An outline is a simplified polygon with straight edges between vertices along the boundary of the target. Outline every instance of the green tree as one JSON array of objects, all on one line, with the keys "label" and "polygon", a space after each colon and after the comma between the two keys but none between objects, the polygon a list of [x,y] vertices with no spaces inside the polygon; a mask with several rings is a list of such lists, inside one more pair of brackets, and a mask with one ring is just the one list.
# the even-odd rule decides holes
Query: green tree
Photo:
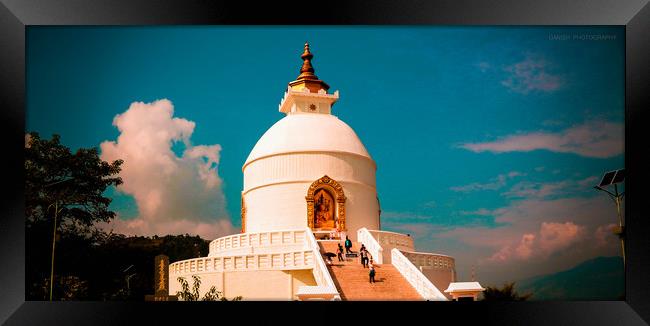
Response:
[{"label": "green tree", "polygon": [[488,286],[483,293],[483,300],[488,301],[525,301],[531,297],[532,293],[525,294],[521,295],[514,290],[515,282],[511,282],[509,283],[505,283],[502,288],[492,287]]},{"label": "green tree", "polygon": [[[199,301],[200,295],[199,291],[201,282],[200,277],[192,274],[193,282],[193,286],[191,291],[190,291],[188,283],[183,277],[178,277],[177,280],[181,285],[181,291],[177,291],[177,296],[184,301]],[[221,291],[217,291],[216,286],[212,286],[209,290],[200,301],[228,301],[228,299],[223,296]],[[231,301],[241,301],[242,297],[238,296]]]},{"label": "green tree", "polygon": [[[123,161],[119,160],[109,163],[100,159],[96,148],[80,148],[74,153],[67,147],[60,143],[60,136],[54,134],[51,140],[41,139],[37,132],[29,132],[25,138],[25,206],[26,228],[26,289],[28,298],[38,299],[39,295],[29,291],[34,290],[38,293],[44,279],[53,285],[63,283],[50,280],[55,269],[56,243],[65,238],[82,247],[94,243],[102,232],[93,225],[98,222],[108,222],[116,216],[108,207],[112,199],[103,196],[108,187],[120,185],[123,181],[118,177]],[[75,284],[87,284],[77,275],[72,275]],[[62,294],[59,298],[73,299],[70,293]],[[64,286],[63,291],[67,288],[80,288]],[[76,252],[74,246],[67,246]],[[73,293],[87,293],[77,290]]]},{"label": "green tree", "polygon": [[59,217],[62,223],[71,223],[65,225],[75,231],[79,231],[78,227],[92,227],[94,223],[101,221],[107,222],[115,217],[115,213],[108,209],[111,199],[104,196],[104,193],[109,186],[116,186],[122,184],[122,179],[116,175],[121,171],[122,160],[117,160],[111,163],[103,161],[99,157],[97,148],[80,148],[73,154],[69,148],[60,143],[60,136],[55,134],[51,140],[41,139],[38,133],[32,131],[27,137],[25,148],[25,208],[28,227],[40,223],[52,223],[52,209],[48,210],[51,204],[57,203],[61,210]]}]

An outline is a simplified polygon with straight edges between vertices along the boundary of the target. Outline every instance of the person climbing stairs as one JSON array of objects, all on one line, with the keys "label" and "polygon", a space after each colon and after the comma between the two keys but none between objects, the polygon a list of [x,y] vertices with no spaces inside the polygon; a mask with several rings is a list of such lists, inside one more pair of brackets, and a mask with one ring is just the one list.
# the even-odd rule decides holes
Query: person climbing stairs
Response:
[{"label": "person climbing stairs", "polygon": [[[327,267],[340,294],[342,300],[348,300],[369,301],[373,300],[392,301],[420,301],[424,299],[418,293],[393,265],[389,264],[374,264],[376,270],[375,283],[369,283],[369,269],[362,266],[359,257],[353,258],[346,257],[343,262],[334,262]],[[338,247],[336,242],[328,241],[319,241],[320,248],[322,254],[329,252],[335,253]],[[359,242],[353,242],[352,251],[358,252],[361,246]]]}]

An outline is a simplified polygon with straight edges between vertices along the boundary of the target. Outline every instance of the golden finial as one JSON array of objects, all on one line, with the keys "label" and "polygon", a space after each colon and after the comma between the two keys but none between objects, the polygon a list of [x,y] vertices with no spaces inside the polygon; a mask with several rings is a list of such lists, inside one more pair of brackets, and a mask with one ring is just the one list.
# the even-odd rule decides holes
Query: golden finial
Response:
[{"label": "golden finial", "polygon": [[301,56],[303,60],[303,64],[300,70],[300,74],[295,81],[288,83],[291,87],[296,89],[303,88],[308,88],[312,92],[317,92],[321,89],[328,90],[329,86],[324,82],[318,79],[318,78],[314,73],[315,71],[311,63],[311,59],[313,58],[313,54],[310,51],[309,43],[307,41],[304,46],[304,51]]},{"label": "golden finial", "polygon": [[303,60],[303,64],[300,70],[301,74],[298,76],[297,80],[310,79],[314,80],[319,79],[315,76],[313,67],[311,64],[311,59],[313,58],[313,54],[310,51],[309,44],[307,41],[304,46],[304,51],[301,57]]}]

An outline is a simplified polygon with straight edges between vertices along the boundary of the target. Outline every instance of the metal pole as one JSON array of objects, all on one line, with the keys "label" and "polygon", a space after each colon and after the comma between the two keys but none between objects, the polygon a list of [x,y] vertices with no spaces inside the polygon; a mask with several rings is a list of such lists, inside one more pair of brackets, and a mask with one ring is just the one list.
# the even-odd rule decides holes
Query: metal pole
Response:
[{"label": "metal pole", "polygon": [[620,224],[622,234],[621,235],[621,241],[622,251],[624,263],[625,265],[625,254],[624,235],[625,237],[622,221],[620,205],[620,198],[617,198],[617,209],[619,217],[619,226]]},{"label": "metal pole", "polygon": [[616,196],[615,199],[616,204],[617,208],[617,213],[619,220],[620,233],[619,236],[621,241],[622,251],[623,261],[624,259],[624,266],[625,264],[625,251],[624,238],[625,234],[624,233],[622,217],[621,212],[621,197],[618,192],[617,185],[615,185]]},{"label": "metal pole", "polygon": [[57,223],[58,205],[58,201],[55,201],[55,207],[54,222],[53,233],[52,248],[51,265],[50,286],[49,300],[52,301],[53,285],[53,278],[54,272],[53,274],[54,266],[55,245],[56,239],[56,229]]},{"label": "metal pole", "polygon": [[[52,301],[53,289],[54,268],[55,246],[56,238],[57,220],[57,216],[60,211],[58,207],[58,199],[56,199],[54,205],[55,210],[54,219],[53,233],[52,246],[51,266],[50,283],[50,287],[49,300]],[[58,181],[44,186],[44,188],[49,187],[56,184],[69,181],[74,179],[74,177],[70,177],[70,178]],[[48,207],[48,211],[52,205],[52,204]]]},{"label": "metal pole", "polygon": [[127,297],[130,297],[130,276],[128,276],[126,277],[127,287]]},{"label": "metal pole", "polygon": [[625,234],[623,231],[623,217],[621,214],[621,200],[622,196],[618,193],[618,185],[614,184],[614,201],[616,204],[616,215],[618,215],[618,219],[619,233],[618,235],[621,240],[621,250],[623,254],[623,266],[625,266]]}]

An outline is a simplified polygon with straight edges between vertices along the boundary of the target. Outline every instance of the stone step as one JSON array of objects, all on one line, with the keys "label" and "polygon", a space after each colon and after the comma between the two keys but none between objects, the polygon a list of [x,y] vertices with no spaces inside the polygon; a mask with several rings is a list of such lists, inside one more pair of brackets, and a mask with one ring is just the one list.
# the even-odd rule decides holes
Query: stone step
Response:
[{"label": "stone step", "polygon": [[[337,257],[333,257],[333,265],[328,265],[328,269],[340,293],[343,300],[396,300],[419,301],[423,299],[417,292],[399,272],[395,267],[390,264],[375,265],[376,274],[374,283],[369,283],[369,269],[362,266],[360,262],[360,258],[346,258],[344,262],[339,262]],[[331,252],[336,253],[337,246],[336,242],[319,242],[322,253],[327,252]],[[358,252],[360,244],[354,241],[352,250]]]}]

